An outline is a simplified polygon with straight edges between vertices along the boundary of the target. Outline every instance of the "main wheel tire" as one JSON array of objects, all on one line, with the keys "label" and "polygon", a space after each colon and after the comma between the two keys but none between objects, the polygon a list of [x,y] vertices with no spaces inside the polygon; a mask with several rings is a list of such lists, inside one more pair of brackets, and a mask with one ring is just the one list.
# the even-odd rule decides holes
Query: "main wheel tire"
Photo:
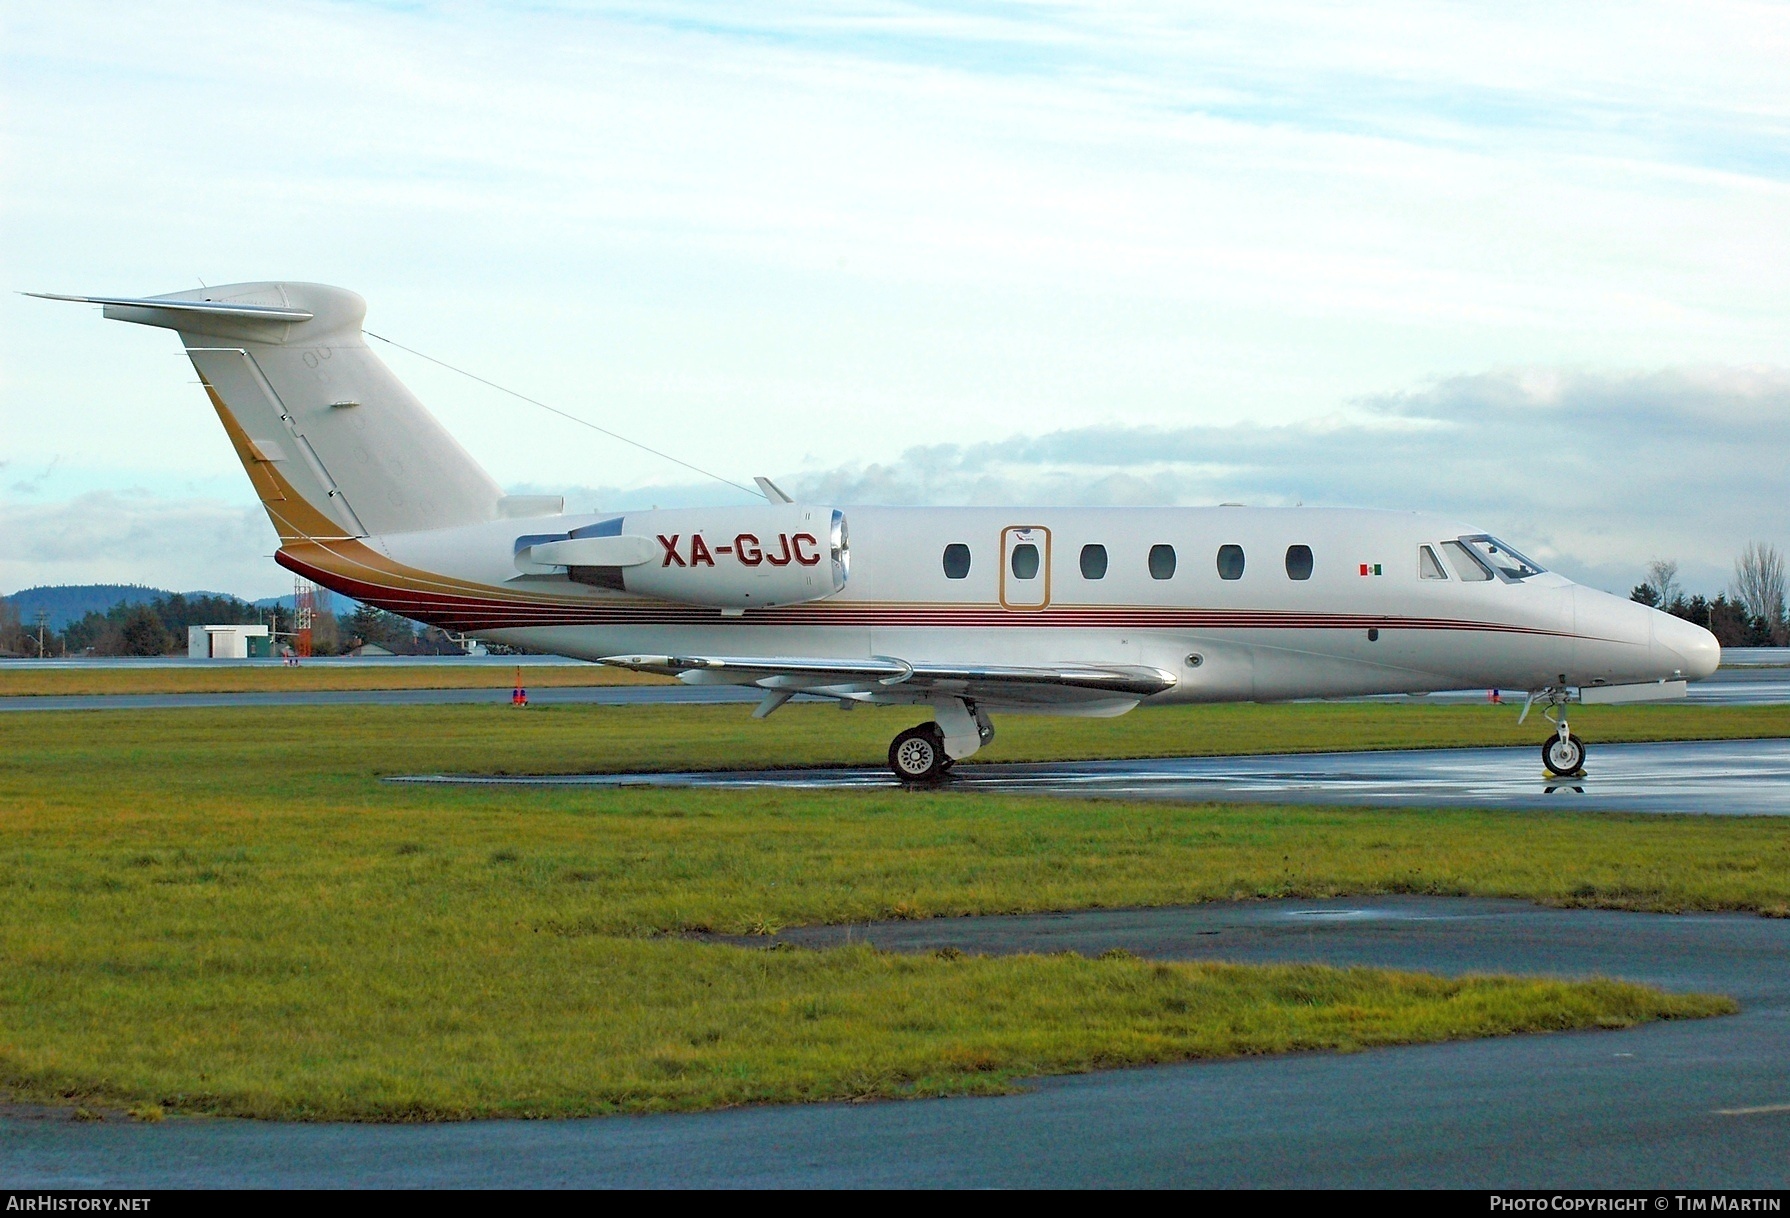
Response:
[{"label": "main wheel tire", "polygon": [[942,734],[935,723],[926,723],[899,734],[891,744],[888,756],[889,769],[904,784],[915,784],[933,781],[941,776],[950,761],[945,752]]},{"label": "main wheel tire", "polygon": [[1586,750],[1582,741],[1575,735],[1569,735],[1563,739],[1555,734],[1542,743],[1542,757],[1545,769],[1551,774],[1557,776],[1570,776],[1582,771]]}]

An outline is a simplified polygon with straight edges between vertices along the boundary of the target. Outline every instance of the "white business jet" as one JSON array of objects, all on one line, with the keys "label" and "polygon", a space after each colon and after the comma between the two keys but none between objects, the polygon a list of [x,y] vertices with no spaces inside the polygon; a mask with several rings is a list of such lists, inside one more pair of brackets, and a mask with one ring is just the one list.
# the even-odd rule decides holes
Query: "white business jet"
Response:
[{"label": "white business jet", "polygon": [[1579,773],[1586,747],[1568,728],[1568,703],[1668,699],[1717,668],[1721,649],[1706,629],[1553,575],[1481,528],[1435,516],[1391,511],[1242,508],[849,508],[796,501],[761,478],[762,505],[566,515],[559,497],[508,496],[365,345],[363,298],[342,288],[264,281],[140,298],[48,296],[104,305],[104,317],[176,330],[280,538],[280,564],[337,592],[418,620],[492,641],[705,683],[758,687],[762,718],[797,694],[856,703],[929,707],[933,719],[894,737],[888,765],[902,782],[927,782],[990,742],[999,712],[1113,717],[1144,703],[1262,701],[1475,688],[1526,690],[1554,724],[1541,750],[1548,772]]}]

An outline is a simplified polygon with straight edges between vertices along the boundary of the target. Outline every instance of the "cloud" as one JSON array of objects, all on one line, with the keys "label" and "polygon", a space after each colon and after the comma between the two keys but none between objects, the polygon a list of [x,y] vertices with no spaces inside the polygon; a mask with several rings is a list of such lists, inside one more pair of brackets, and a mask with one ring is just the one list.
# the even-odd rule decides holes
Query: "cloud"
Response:
[{"label": "cloud", "polygon": [[[1348,415],[1298,424],[1167,428],[1094,426],[979,443],[916,445],[889,461],[812,466],[776,476],[780,484],[806,501],[834,505],[1195,505],[1234,501],[1259,505],[1360,506],[1445,513],[1496,533],[1572,577],[1620,592],[1638,581],[1651,558],[1676,558],[1688,587],[1713,593],[1727,583],[1733,556],[1750,539],[1790,544],[1790,369],[1711,369],[1618,374],[1532,369],[1453,378],[1352,403]],[[259,507],[211,498],[175,498],[136,492],[88,492],[56,502],[0,501],[0,588],[67,582],[135,582],[266,595],[282,591],[289,580],[264,557],[276,543]],[[516,484],[512,493],[564,493],[573,512],[745,502],[742,492],[720,483],[679,483],[642,486]]]},{"label": "cloud", "polygon": [[[7,286],[144,292],[269,275],[340,282],[367,294],[378,331],[731,477],[799,468],[791,483],[846,502],[1341,502],[1445,508],[1515,535],[1612,585],[1660,553],[1712,587],[1741,542],[1781,534],[1783,374],[1738,366],[1781,357],[1790,336],[1790,110],[1783,84],[1790,9],[1750,4],[1587,6],[1264,3],[842,4],[380,4],[301,0],[284,6],[67,0],[10,11],[0,51],[7,171],[0,180]],[[0,580],[135,577],[279,591],[255,509],[237,504],[236,462],[168,335],[0,294],[0,495]],[[684,477],[419,360],[381,354],[506,484],[589,485],[583,500],[613,507],[692,501],[714,489],[641,483]],[[1630,368],[1658,363],[1679,371],[1450,373],[1507,367]],[[147,487],[104,501],[88,490]]]},{"label": "cloud", "polygon": [[[2,184],[9,286],[142,291],[273,275],[341,282],[368,295],[379,331],[708,465],[781,466],[824,443],[831,460],[899,453],[919,435],[966,443],[1099,421],[1158,426],[1307,418],[1369,391],[1440,373],[1540,362],[1608,366],[1779,358],[1788,337],[1790,139],[1782,72],[1790,10],[1741,5],[1491,6],[1416,4],[835,5],[226,3],[196,0],[134,6],[69,0],[13,9],[0,51],[8,171]],[[78,310],[0,296],[0,425],[29,469],[69,450],[167,492],[224,450],[167,336],[102,325]],[[502,478],[580,479],[596,460],[640,463],[565,436],[435,369],[399,368]]]},{"label": "cloud", "polygon": [[209,499],[176,499],[135,490],[122,492],[94,491],[56,502],[0,500],[0,588],[10,591],[47,584],[137,583],[179,590],[207,590],[261,596],[290,590],[290,578],[268,558],[278,541],[260,506]]},{"label": "cloud", "polygon": [[1239,501],[1262,505],[1361,506],[1445,512],[1500,533],[1569,573],[1616,588],[1635,581],[1649,558],[1676,557],[1690,583],[1714,590],[1726,580],[1732,556],[1749,539],[1790,541],[1790,462],[1790,370],[1763,368],[1615,374],[1530,370],[1450,378],[1413,391],[1360,400],[1351,417],[1284,425],[1181,428],[1090,427],[970,445],[920,445],[887,462],[845,465],[788,475],[786,484],[816,502],[915,504],[1194,504]]}]

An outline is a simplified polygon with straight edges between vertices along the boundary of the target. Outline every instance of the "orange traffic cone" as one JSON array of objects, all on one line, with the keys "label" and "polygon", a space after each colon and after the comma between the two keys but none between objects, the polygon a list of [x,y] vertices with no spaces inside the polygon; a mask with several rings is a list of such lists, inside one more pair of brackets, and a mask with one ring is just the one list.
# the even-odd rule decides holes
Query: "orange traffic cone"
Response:
[{"label": "orange traffic cone", "polygon": [[511,706],[516,707],[524,707],[528,705],[526,691],[522,684],[522,677],[520,665],[516,669],[515,682],[512,693]]}]

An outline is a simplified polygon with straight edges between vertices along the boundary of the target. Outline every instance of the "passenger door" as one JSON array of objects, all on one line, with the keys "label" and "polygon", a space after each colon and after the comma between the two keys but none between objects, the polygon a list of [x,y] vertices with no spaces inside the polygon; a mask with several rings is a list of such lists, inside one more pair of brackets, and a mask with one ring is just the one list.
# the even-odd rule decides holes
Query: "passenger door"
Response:
[{"label": "passenger door", "polygon": [[1000,601],[1005,608],[1016,610],[1038,610],[1047,607],[1050,597],[1051,557],[1051,531],[1041,526],[1008,526],[1002,532],[1002,560],[1000,576]]}]

